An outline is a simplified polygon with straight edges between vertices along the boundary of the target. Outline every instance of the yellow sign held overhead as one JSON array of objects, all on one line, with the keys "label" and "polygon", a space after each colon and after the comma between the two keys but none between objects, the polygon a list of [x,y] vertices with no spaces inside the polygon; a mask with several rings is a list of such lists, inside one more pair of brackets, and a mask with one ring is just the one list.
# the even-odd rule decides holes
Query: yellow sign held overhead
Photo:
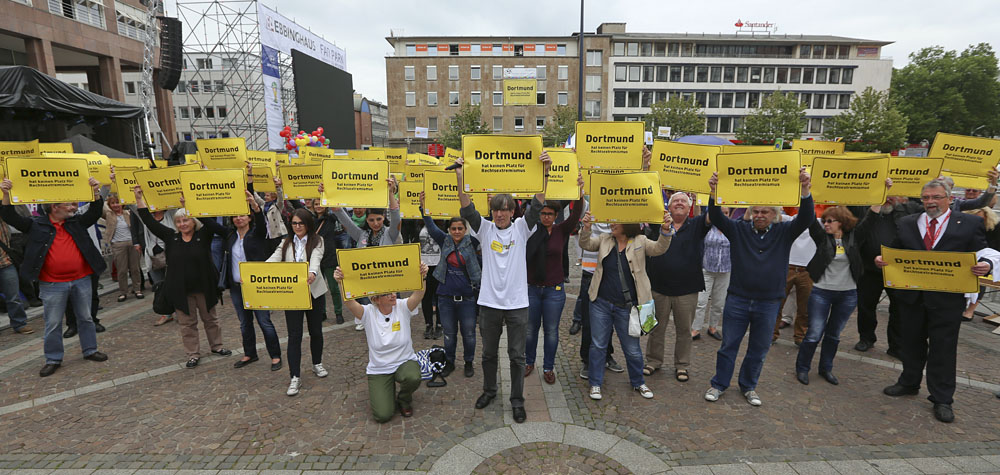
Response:
[{"label": "yellow sign held overhead", "polygon": [[801,155],[821,156],[832,155],[839,155],[845,152],[846,143],[844,142],[809,140],[793,140],[791,146],[791,150],[798,150]]},{"label": "yellow sign held overhead", "polygon": [[135,171],[134,176],[142,190],[144,200],[151,211],[181,208],[181,199],[182,183],[180,177],[180,172],[200,170],[199,164],[187,164],[170,167]]},{"label": "yellow sign held overhead", "polygon": [[75,158],[7,158],[5,162],[6,176],[12,183],[10,198],[12,204],[82,202],[94,201],[94,192],[89,183],[90,174],[86,160]]},{"label": "yellow sign held overhead", "polygon": [[990,185],[986,176],[977,176],[955,173],[947,171],[942,171],[939,173],[943,176],[950,177],[954,182],[955,187],[969,189],[985,190]]},{"label": "yellow sign held overhead", "polygon": [[276,167],[277,157],[275,152],[265,151],[247,151],[248,160],[252,167],[251,173],[255,192],[275,192],[276,190],[273,180],[276,173]]},{"label": "yellow sign held overhead", "polygon": [[958,293],[974,293],[979,291],[978,277],[972,273],[972,267],[976,265],[976,254],[972,252],[954,252],[894,249],[882,245],[881,250],[882,259],[889,265],[882,268],[885,288]]},{"label": "yellow sign held overhead", "polygon": [[150,161],[146,159],[124,158],[115,158],[109,158],[110,164],[114,169],[121,168],[130,168],[146,170],[150,169]]},{"label": "yellow sign held overhead", "polygon": [[811,179],[811,190],[815,203],[845,205],[877,205],[885,202],[886,194],[885,181],[887,174],[889,158],[857,159],[840,159],[832,157],[817,157],[813,163]]},{"label": "yellow sign held overhead", "polygon": [[578,184],[578,179],[580,171],[576,154],[570,149],[559,149],[557,150],[546,150],[552,161],[545,196],[547,200],[578,200],[580,196],[580,190]]},{"label": "yellow sign held overhead", "polygon": [[721,150],[719,146],[692,144],[663,140],[654,140],[651,163],[651,169],[659,174],[661,186],[668,189],[703,193],[710,193],[708,180],[716,170],[716,157]]},{"label": "yellow sign held overhead", "polygon": [[[421,219],[421,214],[419,208],[420,202],[419,200],[420,194],[423,190],[423,182],[400,182],[398,190],[398,199],[400,207],[400,215],[402,219]],[[455,176],[452,174],[453,182]]]},{"label": "yellow sign held overhead", "polygon": [[463,140],[465,192],[492,192],[496,193],[517,192],[539,193],[543,189],[543,167],[540,157],[543,150],[541,136],[485,135],[464,135]]},{"label": "yellow sign held overhead", "polygon": [[590,210],[595,222],[614,223],[662,223],[665,208],[657,172],[634,172],[628,171],[620,174],[595,173],[591,175]]},{"label": "yellow sign held overhead", "polygon": [[371,147],[370,150],[375,151],[382,151],[385,155],[385,159],[389,161],[390,165],[390,173],[402,173],[404,172],[407,156],[407,148],[395,148],[375,147]]},{"label": "yellow sign held overhead", "polygon": [[366,150],[355,150],[347,150],[346,158],[353,160],[376,160],[385,161],[387,158],[385,151],[372,149]]},{"label": "yellow sign held overhead", "polygon": [[775,145],[721,145],[722,149],[720,153],[734,154],[735,153],[742,153],[763,152],[776,151]]},{"label": "yellow sign held overhead", "polygon": [[246,199],[246,178],[244,169],[213,169],[211,170],[198,170],[181,172],[180,176],[185,204],[185,208],[194,216],[204,217],[209,216],[233,216],[249,214],[249,208]]},{"label": "yellow sign held overhead", "polygon": [[504,97],[504,101],[505,105],[537,105],[537,79],[503,79]]},{"label": "yellow sign held overhead", "polygon": [[38,149],[40,153],[54,153],[71,154],[75,153],[73,147],[72,143],[38,143]]},{"label": "yellow sign held overhead", "polygon": [[355,249],[337,249],[337,259],[344,276],[341,287],[342,297],[346,300],[398,292],[419,290],[423,288],[423,279],[420,273],[420,245],[417,243],[359,248]]},{"label": "yellow sign held overhead", "polygon": [[252,179],[255,192],[276,192],[276,187],[274,183],[274,174],[273,170],[267,167],[255,167],[252,168]]},{"label": "yellow sign held overhead", "polygon": [[185,164],[195,164],[200,163],[200,160],[197,154],[186,154],[184,155],[185,159]]},{"label": "yellow sign held overhead", "polygon": [[138,183],[134,175],[135,171],[140,170],[133,168],[116,168],[115,173],[115,181],[111,186],[111,192],[117,194],[122,205],[131,205],[136,203],[134,192],[134,188]]},{"label": "yellow sign held overhead", "polygon": [[87,160],[90,175],[97,179],[101,185],[111,185],[111,166],[110,159],[104,155],[98,154],[52,153],[44,152],[41,154],[47,158],[59,158],[64,159],[71,158]]},{"label": "yellow sign held overhead", "polygon": [[642,150],[644,146],[644,122],[576,122],[576,152],[581,168],[621,169],[642,170]]},{"label": "yellow sign held overhead", "polygon": [[322,198],[322,206],[345,207],[386,208],[388,204],[388,189],[389,166],[388,162],[383,160],[351,160],[347,161],[325,160],[322,167],[324,190]]},{"label": "yellow sign held overhead", "polygon": [[717,203],[721,206],[742,206],[753,205],[776,206],[798,206],[800,199],[801,188],[799,183],[800,167],[800,155],[798,151],[770,151],[729,154],[721,152],[717,157],[718,180],[717,191]]},{"label": "yellow sign held overhead", "polygon": [[234,138],[196,139],[200,161],[209,169],[245,169],[247,161],[247,152],[245,139],[241,137]]},{"label": "yellow sign held overhead", "polygon": [[304,146],[299,148],[299,157],[307,164],[319,164],[324,160],[336,158],[333,149],[329,149],[321,147]]},{"label": "yellow sign held overhead", "polygon": [[308,262],[258,262],[248,261],[239,263],[241,287],[244,309],[251,310],[307,310],[312,308],[312,301],[308,281]]},{"label": "yellow sign held overhead", "polygon": [[944,159],[936,158],[915,158],[893,157],[889,159],[888,176],[893,182],[893,187],[888,191],[890,195],[919,198],[924,184],[940,175]]},{"label": "yellow sign held overhead", "polygon": [[316,164],[283,166],[279,168],[279,173],[282,183],[283,199],[313,199],[320,198],[319,186],[322,182],[323,168],[323,164],[317,163]]},{"label": "yellow sign held overhead", "polygon": [[928,152],[928,158],[944,158],[943,169],[955,173],[977,176],[986,176],[988,170],[995,168],[1000,160],[1000,140],[989,138],[965,136],[938,132]]},{"label": "yellow sign held overhead", "polygon": [[449,165],[453,163],[462,157],[462,151],[450,148],[446,148],[444,157],[442,157],[442,163]]},{"label": "yellow sign held overhead", "polygon": [[28,158],[41,156],[40,145],[38,140],[19,142],[5,141],[0,142],[0,160],[5,160],[8,158]]},{"label": "yellow sign held overhead", "polygon": [[437,158],[430,155],[419,153],[411,153],[407,155],[406,165],[438,165],[442,162]]}]

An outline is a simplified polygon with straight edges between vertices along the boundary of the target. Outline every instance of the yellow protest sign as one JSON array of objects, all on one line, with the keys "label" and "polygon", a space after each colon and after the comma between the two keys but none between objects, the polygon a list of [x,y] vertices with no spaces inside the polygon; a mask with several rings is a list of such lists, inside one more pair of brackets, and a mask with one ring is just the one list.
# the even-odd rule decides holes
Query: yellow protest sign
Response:
[{"label": "yellow protest sign", "polygon": [[234,138],[196,139],[200,162],[204,164],[206,168],[213,169],[245,169],[247,160],[247,151],[244,137],[238,137]]},{"label": "yellow protest sign", "polygon": [[504,97],[504,105],[536,105],[537,101],[537,79],[503,79]]},{"label": "yellow protest sign", "polygon": [[616,223],[662,223],[665,208],[657,172],[626,172],[621,174],[612,174],[598,173],[591,175],[590,210],[595,222]]},{"label": "yellow protest sign", "polygon": [[407,155],[406,165],[438,165],[442,162],[437,158],[430,155],[419,153],[411,153]]},{"label": "yellow protest sign", "polygon": [[4,160],[16,157],[21,158],[40,157],[40,145],[38,140],[19,142],[5,141],[0,141],[0,160]]},{"label": "yellow protest sign", "polygon": [[276,166],[277,158],[275,152],[265,151],[247,151],[247,158],[252,167],[251,173],[255,192],[275,192],[276,190],[273,180],[276,173]]},{"label": "yellow protest sign", "polygon": [[337,259],[344,276],[340,289],[345,300],[397,292],[419,290],[423,288],[423,279],[420,274],[420,245],[416,243],[408,244],[368,247],[353,249],[337,249]]},{"label": "yellow protest sign", "polygon": [[246,199],[246,178],[244,169],[213,169],[207,170],[184,171],[180,175],[185,202],[184,207],[194,216],[233,216],[249,214],[249,208]]},{"label": "yellow protest sign", "polygon": [[87,160],[89,173],[103,185],[111,185],[111,168],[110,159],[104,155],[96,154],[54,153],[43,152],[42,155],[47,158],[59,158],[64,159],[71,158]]},{"label": "yellow protest sign", "polygon": [[944,158],[943,169],[959,174],[978,176],[985,176],[988,170],[996,167],[1000,157],[1000,140],[989,138],[965,136],[938,132],[928,152],[928,158]]},{"label": "yellow protest sign", "polygon": [[719,146],[692,144],[656,139],[653,144],[651,164],[651,169],[659,174],[661,186],[669,189],[705,193],[711,192],[707,181],[716,170],[716,157],[721,150]]},{"label": "yellow protest sign", "polygon": [[247,161],[254,167],[268,167],[273,173],[276,168],[276,153],[268,151],[257,151],[247,150]]},{"label": "yellow protest sign", "polygon": [[766,152],[771,151],[776,151],[775,146],[773,145],[721,145],[722,149],[720,153],[726,153],[728,154],[739,153]]},{"label": "yellow protest sign", "polygon": [[570,148],[547,151],[552,161],[545,195],[547,200],[576,200],[580,198],[580,190],[578,184],[578,179],[580,172],[576,154]]},{"label": "yellow protest sign", "polygon": [[276,192],[276,187],[274,183],[274,173],[271,168],[263,167],[255,167],[252,168],[252,179],[255,192]]},{"label": "yellow protest sign", "polygon": [[947,292],[958,293],[974,293],[979,291],[978,279],[971,270],[976,263],[976,254],[972,252],[954,252],[894,249],[882,245],[882,258],[888,265],[882,268],[885,287],[897,289]]},{"label": "yellow protest sign", "polygon": [[390,165],[390,173],[403,173],[407,157],[407,148],[395,148],[375,147],[371,147],[370,150],[377,151],[382,151],[385,155],[385,159],[389,161]]},{"label": "yellow protest sign", "polygon": [[312,301],[308,281],[308,262],[260,262],[248,261],[239,263],[241,287],[244,309],[253,310],[307,310],[312,308]]},{"label": "yellow protest sign", "polygon": [[463,140],[465,192],[524,192],[537,193],[543,190],[543,166],[539,156],[543,150],[541,136],[485,135],[463,135]]},{"label": "yellow protest sign", "polygon": [[135,171],[134,175],[143,193],[143,197],[148,207],[152,211],[180,208],[182,185],[180,177],[180,172],[200,170],[200,164],[187,164],[170,167]]},{"label": "yellow protest sign", "polygon": [[644,144],[644,122],[576,122],[576,152],[581,168],[622,169],[642,170],[642,151]]},{"label": "yellow protest sign", "polygon": [[450,148],[446,148],[444,157],[442,157],[442,163],[449,165],[453,163],[462,157],[462,151]]},{"label": "yellow protest sign", "polygon": [[612,174],[619,175],[628,172],[628,170],[620,169],[591,169],[581,168],[581,172],[584,180],[584,191],[589,195],[591,188],[591,176],[598,174]]},{"label": "yellow protest sign", "polygon": [[94,193],[89,183],[90,176],[86,160],[75,158],[6,158],[5,163],[7,177],[12,183],[10,199],[13,204],[42,203],[84,202],[94,201]]},{"label": "yellow protest sign", "polygon": [[[420,194],[423,190],[423,182],[400,182],[398,185],[398,199],[400,207],[400,215],[402,219],[421,219],[419,207],[419,198]],[[454,182],[454,174],[452,177]]]},{"label": "yellow protest sign", "polygon": [[[294,165],[302,165],[307,164],[305,157],[299,156],[295,156],[297,157],[289,157],[288,162],[289,160],[289,164]],[[314,162],[317,164],[321,163],[321,160]]]},{"label": "yellow protest sign", "polygon": [[280,165],[284,165],[291,164],[290,160],[289,155],[288,153],[277,152],[276,155],[276,162],[282,164]]},{"label": "yellow protest sign", "polygon": [[124,158],[109,158],[110,164],[114,169],[121,168],[128,168],[141,169],[145,170],[150,169],[150,161],[146,159]]},{"label": "yellow protest sign", "polygon": [[320,197],[319,188],[320,183],[322,183],[323,165],[318,163],[317,164],[299,165],[292,165],[280,167],[279,172],[282,183],[283,199],[315,199]]},{"label": "yellow protest sign", "polygon": [[347,207],[384,208],[388,206],[388,190],[389,165],[387,161],[367,160],[351,160],[347,161],[325,160],[322,167],[324,190],[322,198],[322,206]]},{"label": "yellow protest sign", "polygon": [[[308,146],[299,148],[300,153],[299,154],[300,158],[307,164],[320,164],[322,161],[336,158],[334,155],[334,150],[321,147],[311,147]],[[342,159],[346,157],[339,157]]]},{"label": "yellow protest sign", "polygon": [[425,212],[428,216],[437,217],[459,217],[460,205],[458,195],[458,187],[454,173],[447,171],[429,171],[424,174],[423,189],[425,196]]},{"label": "yellow protest sign", "polygon": [[38,151],[41,153],[52,153],[73,154],[74,152],[73,145],[70,143],[38,143]]},{"label": "yellow protest sign", "polygon": [[811,190],[815,203],[846,205],[873,205],[885,203],[886,194],[885,182],[888,168],[889,158],[857,159],[841,159],[821,156],[816,158],[811,169]]},{"label": "yellow protest sign", "polygon": [[802,156],[810,155],[811,156],[816,156],[839,155],[845,153],[846,142],[823,141],[813,140],[793,140],[791,146],[791,150],[798,150]]},{"label": "yellow protest sign", "polygon": [[140,170],[135,168],[116,168],[115,173],[115,179],[111,186],[111,192],[117,194],[121,203],[125,205],[135,204],[134,188],[138,183],[134,175],[135,171]]},{"label": "yellow protest sign", "polygon": [[955,187],[967,189],[972,189],[983,190],[985,189],[990,185],[986,176],[977,176],[954,173],[947,171],[940,171],[941,176],[951,177],[954,182]]},{"label": "yellow protest sign", "polygon": [[920,198],[922,186],[940,175],[944,159],[936,158],[915,158],[893,157],[889,159],[888,176],[894,183],[888,193],[892,195]]},{"label": "yellow protest sign", "polygon": [[185,159],[185,164],[193,164],[200,163],[200,160],[197,154],[186,154],[184,155]]},{"label": "yellow protest sign", "polygon": [[801,188],[799,183],[800,155],[798,151],[768,151],[770,152],[728,153],[720,153],[717,157],[718,180],[716,204],[729,206],[752,205],[779,206],[798,206],[800,199]]},{"label": "yellow protest sign", "polygon": [[379,150],[375,150],[371,149],[367,150],[355,150],[347,150],[347,159],[356,160],[378,160],[383,161],[387,160],[385,151]]}]

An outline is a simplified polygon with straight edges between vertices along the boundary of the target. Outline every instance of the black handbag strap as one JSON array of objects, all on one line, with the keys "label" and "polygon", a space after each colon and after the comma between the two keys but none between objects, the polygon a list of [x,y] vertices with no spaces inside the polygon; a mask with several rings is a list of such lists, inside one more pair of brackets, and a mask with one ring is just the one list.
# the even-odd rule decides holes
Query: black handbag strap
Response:
[{"label": "black handbag strap", "polygon": [[614,239],[613,243],[620,282],[622,287],[623,293],[626,303],[630,307],[634,305],[630,290],[629,290],[625,280],[623,269],[621,262],[621,253],[618,249],[618,243]]}]

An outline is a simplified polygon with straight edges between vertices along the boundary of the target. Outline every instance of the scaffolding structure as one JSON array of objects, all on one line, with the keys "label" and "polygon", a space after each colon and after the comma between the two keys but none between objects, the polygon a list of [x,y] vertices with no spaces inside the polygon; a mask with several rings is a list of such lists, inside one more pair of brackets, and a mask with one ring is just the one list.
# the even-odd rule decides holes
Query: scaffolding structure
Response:
[{"label": "scaffolding structure", "polygon": [[[175,96],[182,94],[188,99],[188,103],[203,110],[216,104],[226,103],[227,109],[225,117],[191,116],[187,119],[187,128],[197,137],[220,137],[228,132],[232,136],[245,138],[248,150],[269,150],[265,106],[264,86],[262,82],[261,47],[258,27],[257,0],[177,0],[178,17],[185,27],[183,45],[185,61],[183,80],[202,84],[202,90],[196,93],[188,86],[184,92],[175,92]],[[291,56],[278,53],[284,123],[296,128],[297,120]],[[211,92],[203,90],[205,84],[213,84]],[[197,61],[209,57],[213,61]],[[221,75],[221,88],[217,82]]]}]

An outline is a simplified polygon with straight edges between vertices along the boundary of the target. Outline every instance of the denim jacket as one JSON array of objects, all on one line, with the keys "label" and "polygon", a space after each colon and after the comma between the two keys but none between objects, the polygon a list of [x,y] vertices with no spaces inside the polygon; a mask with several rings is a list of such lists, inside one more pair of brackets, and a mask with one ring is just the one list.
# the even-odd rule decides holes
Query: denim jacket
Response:
[{"label": "denim jacket", "polygon": [[[456,245],[453,239],[438,228],[430,217],[422,215],[428,234],[441,246],[441,262],[434,268],[433,277],[441,283],[445,282],[447,271],[447,257],[456,250]],[[473,288],[479,289],[481,281],[481,267],[480,258],[476,251],[477,241],[467,233],[457,245],[458,254],[464,259],[467,275]]]}]

